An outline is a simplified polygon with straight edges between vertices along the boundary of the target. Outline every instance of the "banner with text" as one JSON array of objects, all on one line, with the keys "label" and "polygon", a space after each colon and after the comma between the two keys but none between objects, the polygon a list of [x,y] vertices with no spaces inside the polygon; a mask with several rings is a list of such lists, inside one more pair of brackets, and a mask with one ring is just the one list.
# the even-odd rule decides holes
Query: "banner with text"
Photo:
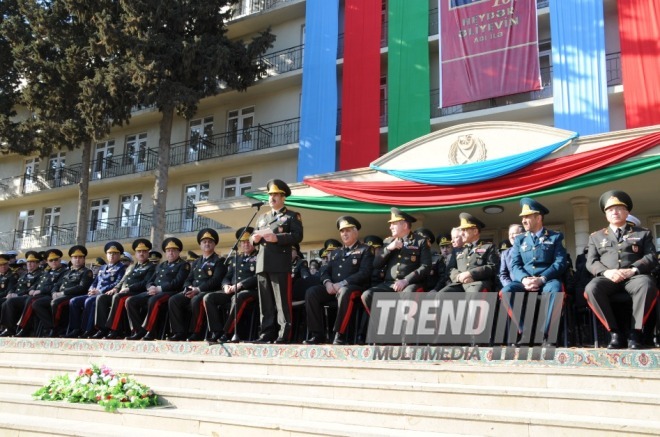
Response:
[{"label": "banner with text", "polygon": [[536,0],[438,0],[440,38],[439,49],[440,69],[440,107],[447,107],[469,102],[540,89],[541,83],[539,62]]}]

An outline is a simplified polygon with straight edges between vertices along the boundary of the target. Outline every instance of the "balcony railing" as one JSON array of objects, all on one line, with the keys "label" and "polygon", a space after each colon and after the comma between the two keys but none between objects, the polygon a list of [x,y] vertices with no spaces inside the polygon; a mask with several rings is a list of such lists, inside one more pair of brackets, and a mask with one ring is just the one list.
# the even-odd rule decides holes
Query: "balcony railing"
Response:
[{"label": "balcony railing", "polygon": [[197,215],[194,208],[183,209],[167,211],[165,215],[165,233],[179,233],[196,232],[204,228],[222,229],[228,227],[208,218]]},{"label": "balcony railing", "polygon": [[152,222],[151,215],[147,214],[138,214],[134,215],[97,220],[89,220],[87,228],[87,241],[92,242],[140,238],[141,237],[149,236]]},{"label": "balcony railing", "polygon": [[80,182],[80,165],[73,165],[75,166],[43,170],[30,174],[26,174],[22,176],[22,186],[21,190],[22,194],[26,194],[76,184]]},{"label": "balcony railing", "polygon": [[286,144],[297,143],[299,131],[299,119],[297,118],[243,129],[238,131],[222,133],[207,137],[183,141],[172,145],[169,165],[173,166],[242,153],[266,149]]},{"label": "balcony railing", "polygon": [[263,55],[258,62],[265,65],[267,69],[263,76],[264,77],[269,77],[300,69],[302,68],[303,58],[303,45],[300,45],[279,51]]},{"label": "balcony railing", "polygon": [[295,0],[239,0],[234,7],[234,13],[232,19],[235,19],[258,13],[264,12],[284,4],[294,1]]},{"label": "balcony railing", "polygon": [[20,231],[16,230],[0,233],[0,248],[4,249],[25,250],[42,247],[51,247],[61,245],[73,245],[75,242],[75,224],[47,227],[36,227],[27,229]]},{"label": "balcony railing", "polygon": [[149,171],[155,168],[157,161],[157,152],[151,149],[145,149],[139,153],[135,153],[112,156],[101,159],[93,160],[91,163],[92,170],[91,175],[91,181],[121,176]]}]

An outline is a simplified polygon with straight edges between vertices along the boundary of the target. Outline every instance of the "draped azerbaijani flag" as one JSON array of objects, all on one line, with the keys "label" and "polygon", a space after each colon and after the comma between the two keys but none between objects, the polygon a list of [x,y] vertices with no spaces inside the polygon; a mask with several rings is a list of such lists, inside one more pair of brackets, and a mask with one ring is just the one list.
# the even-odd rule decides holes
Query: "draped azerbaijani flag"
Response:
[{"label": "draped azerbaijani flag", "polygon": [[439,45],[440,73],[440,108],[500,96],[541,89],[541,83],[539,62],[536,0],[438,0],[440,39]]}]

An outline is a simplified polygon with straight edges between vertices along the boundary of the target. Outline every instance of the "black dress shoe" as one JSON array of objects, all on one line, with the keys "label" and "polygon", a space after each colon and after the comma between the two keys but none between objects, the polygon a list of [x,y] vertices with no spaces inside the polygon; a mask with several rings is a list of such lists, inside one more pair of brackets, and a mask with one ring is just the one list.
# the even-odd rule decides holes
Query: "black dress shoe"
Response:
[{"label": "black dress shoe", "polygon": [[16,333],[15,337],[25,338],[31,336],[31,333],[26,329],[21,329]]},{"label": "black dress shoe", "polygon": [[335,335],[333,342],[333,345],[344,345],[346,344],[346,340],[345,335],[338,332]]},{"label": "black dress shoe", "polygon": [[168,337],[168,340],[171,341],[184,341],[187,339],[187,335],[183,333],[176,333]]},{"label": "black dress shoe", "polygon": [[81,333],[80,329],[75,329],[71,331],[66,333],[64,336],[64,338],[79,338],[79,337]]},{"label": "black dress shoe", "polygon": [[358,335],[356,339],[356,344],[360,345],[364,345],[366,344],[366,340],[364,334],[358,334]]},{"label": "black dress shoe", "polygon": [[225,334],[222,334],[215,340],[219,343],[230,343],[232,342],[232,338],[231,338]]},{"label": "black dress shoe", "polygon": [[210,332],[207,339],[208,342],[218,342],[218,341],[224,334],[220,332]]},{"label": "black dress shoe", "polygon": [[6,329],[0,333],[0,337],[11,337],[15,335],[17,333],[13,330],[9,329]]},{"label": "black dress shoe", "polygon": [[611,340],[607,347],[607,349],[621,349],[625,348],[620,334],[617,332],[612,331],[610,334],[611,334]]},{"label": "black dress shoe", "polygon": [[142,330],[138,330],[132,335],[126,338],[126,340],[139,340],[143,338],[147,333],[146,331]]},{"label": "black dress shoe", "polygon": [[273,338],[265,336],[261,336],[256,340],[253,342],[256,344],[270,344],[274,342],[275,341]]},{"label": "black dress shoe", "polygon": [[631,331],[628,341],[628,348],[634,350],[636,350],[643,349],[643,345],[641,341],[641,336],[639,332],[635,331],[633,331],[632,333]]},{"label": "black dress shoe", "polygon": [[205,339],[203,334],[198,333],[194,333],[188,337],[187,340],[187,341],[191,342],[196,341],[202,341]]},{"label": "black dress shoe", "polygon": [[326,342],[325,338],[319,335],[314,335],[308,339],[303,341],[303,344],[312,345],[324,344]]},{"label": "black dress shoe", "polygon": [[154,333],[150,331],[148,331],[142,338],[142,340],[147,341],[153,341],[157,339]]},{"label": "black dress shoe", "polygon": [[45,338],[52,338],[56,336],[54,330],[52,329],[46,329],[42,331],[40,337]]},{"label": "black dress shoe", "polygon": [[95,334],[96,332],[93,330],[89,330],[91,331],[85,331],[78,337],[81,338],[85,339],[92,338]]},{"label": "black dress shoe", "polygon": [[90,337],[93,339],[101,339],[105,338],[108,334],[108,330],[104,329],[103,330],[99,330],[97,333]]},{"label": "black dress shoe", "polygon": [[660,348],[660,335],[655,335],[653,339],[653,341],[654,347],[659,348]]},{"label": "black dress shoe", "polygon": [[126,337],[118,331],[112,330],[103,338],[110,340],[118,339],[122,339]]}]

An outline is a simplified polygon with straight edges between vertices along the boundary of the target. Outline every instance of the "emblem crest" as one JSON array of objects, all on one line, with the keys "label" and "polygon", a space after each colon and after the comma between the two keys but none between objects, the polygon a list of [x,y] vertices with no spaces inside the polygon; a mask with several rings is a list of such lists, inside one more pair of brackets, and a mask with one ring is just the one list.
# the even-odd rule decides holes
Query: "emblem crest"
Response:
[{"label": "emblem crest", "polygon": [[448,158],[451,163],[455,165],[459,165],[477,162],[481,162],[485,160],[487,155],[486,147],[481,139],[471,134],[460,135],[456,141],[451,145],[448,155]]}]

